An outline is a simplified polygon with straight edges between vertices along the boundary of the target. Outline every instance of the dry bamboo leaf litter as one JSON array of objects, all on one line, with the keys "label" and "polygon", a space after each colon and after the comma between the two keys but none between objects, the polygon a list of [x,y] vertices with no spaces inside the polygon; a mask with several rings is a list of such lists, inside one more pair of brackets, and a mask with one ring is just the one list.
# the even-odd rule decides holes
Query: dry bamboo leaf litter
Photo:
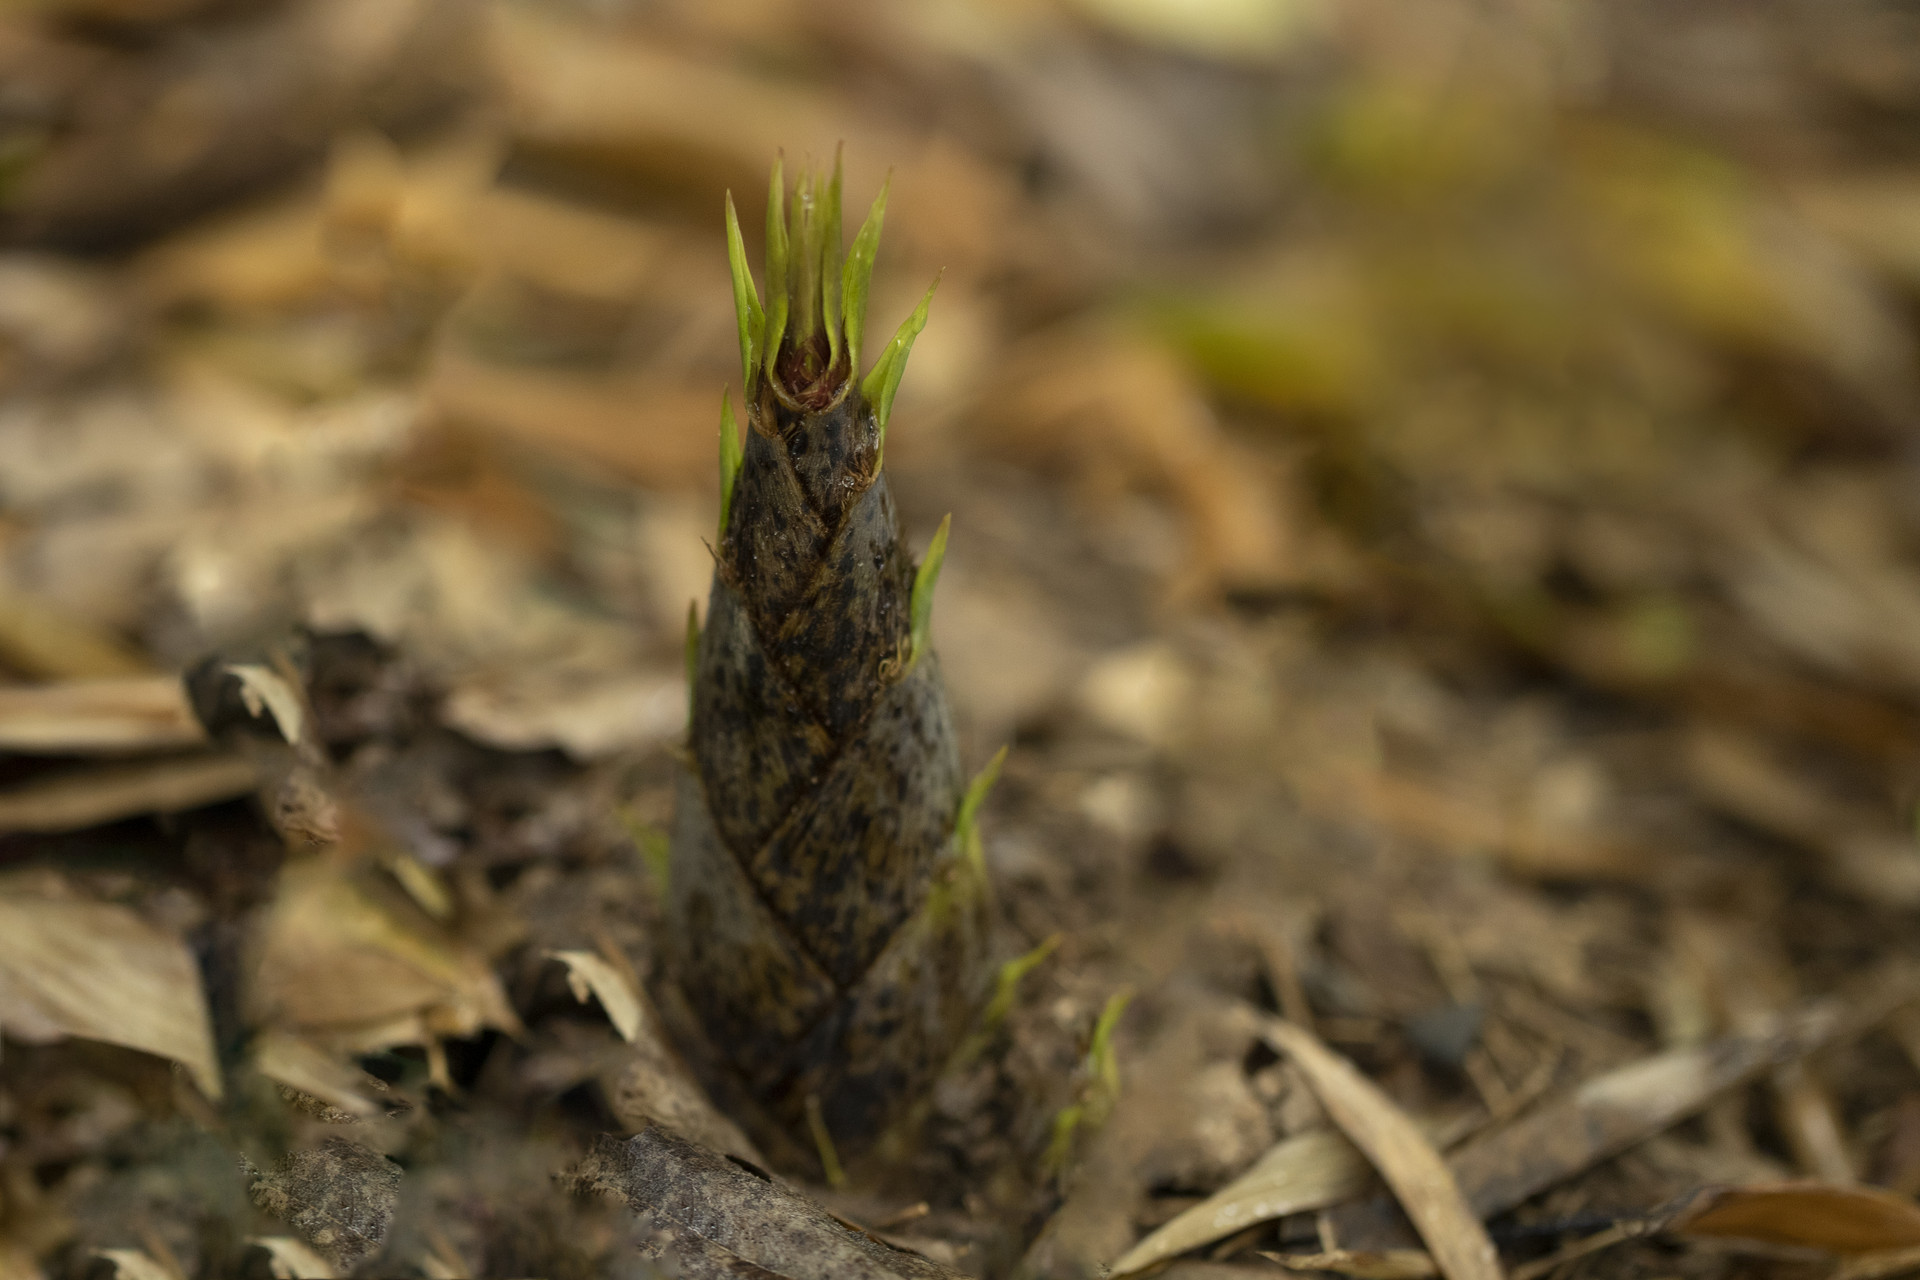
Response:
[{"label": "dry bamboo leaf litter", "polygon": [[1920,1248],[1920,1205],[1911,1198],[1872,1188],[1803,1182],[1709,1190],[1671,1224],[1674,1231],[1692,1236],[1757,1240],[1768,1243],[1812,1248],[1845,1255],[1859,1255]]},{"label": "dry bamboo leaf litter", "polygon": [[1328,1114],[1380,1173],[1427,1244],[1438,1270],[1450,1280],[1495,1280],[1503,1274],[1495,1248],[1455,1176],[1416,1125],[1347,1060],[1329,1050],[1317,1037],[1283,1020],[1262,1016],[1255,1022],[1259,1033],[1276,1051],[1287,1055],[1302,1068]]},{"label": "dry bamboo leaf litter", "polygon": [[1338,1132],[1323,1130],[1298,1135],[1276,1144],[1233,1182],[1152,1232],[1112,1264],[1115,1278],[1139,1273],[1158,1263],[1223,1239],[1250,1226],[1289,1214],[1325,1208],[1360,1195],[1371,1181],[1370,1166],[1352,1142]]},{"label": "dry bamboo leaf litter", "polygon": [[128,764],[102,764],[60,772],[0,791],[0,832],[42,833],[72,831],[151,813],[176,813],[239,797],[252,791],[258,778],[254,764],[241,756],[224,752],[162,757]]},{"label": "dry bamboo leaf litter", "polygon": [[1427,1280],[1440,1274],[1432,1256],[1421,1250],[1394,1250],[1372,1251],[1336,1250],[1305,1254],[1285,1254],[1263,1251],[1261,1255],[1292,1272],[1322,1272],[1351,1277],[1355,1280]]},{"label": "dry bamboo leaf litter", "polygon": [[122,906],[0,884],[0,1026],[9,1037],[36,1044],[72,1036],[126,1046],[177,1061],[210,1099],[224,1092],[198,967],[184,943]]},{"label": "dry bamboo leaf litter", "polygon": [[266,1251],[269,1256],[269,1265],[276,1280],[335,1280],[337,1272],[307,1244],[293,1237],[285,1236],[258,1236],[250,1239],[249,1243]]},{"label": "dry bamboo leaf litter", "polygon": [[632,1043],[641,1033],[643,1024],[641,1002],[630,979],[601,957],[589,951],[568,950],[547,952],[548,958],[563,963],[568,968],[568,983],[576,999],[585,1004],[590,997],[596,999],[623,1040]]},{"label": "dry bamboo leaf litter", "polygon": [[101,754],[143,750],[179,749],[205,742],[205,733],[193,715],[178,680],[170,675],[74,681],[0,688],[0,750],[56,754]]}]

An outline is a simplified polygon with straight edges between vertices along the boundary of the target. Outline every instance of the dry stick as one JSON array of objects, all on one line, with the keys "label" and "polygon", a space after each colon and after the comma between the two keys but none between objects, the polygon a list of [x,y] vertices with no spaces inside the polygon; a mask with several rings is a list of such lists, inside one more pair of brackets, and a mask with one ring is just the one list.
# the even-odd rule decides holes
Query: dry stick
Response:
[{"label": "dry stick", "polygon": [[1258,1033],[1276,1051],[1288,1055],[1300,1067],[1331,1118],[1377,1168],[1416,1227],[1446,1280],[1498,1280],[1502,1273],[1495,1247],[1443,1159],[1409,1118],[1344,1058],[1334,1053],[1310,1033],[1281,1019],[1259,1014]]}]

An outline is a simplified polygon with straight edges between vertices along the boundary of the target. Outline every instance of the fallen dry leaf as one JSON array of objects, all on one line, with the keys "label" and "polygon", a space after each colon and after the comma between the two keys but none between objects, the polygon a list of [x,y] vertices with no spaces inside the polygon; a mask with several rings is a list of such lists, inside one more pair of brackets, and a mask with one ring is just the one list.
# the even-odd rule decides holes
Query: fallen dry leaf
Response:
[{"label": "fallen dry leaf", "polygon": [[1920,1203],[1878,1188],[1837,1186],[1814,1182],[1790,1182],[1772,1185],[1728,1188],[1711,1191],[1674,1222],[1672,1229],[1690,1236],[1745,1239],[1851,1255],[1920,1247]]},{"label": "fallen dry leaf", "polygon": [[612,965],[598,955],[587,951],[547,951],[547,957],[567,965],[569,986],[577,1000],[584,1004],[590,997],[596,998],[615,1029],[626,1042],[633,1043],[643,1027],[640,1001],[631,982]]},{"label": "fallen dry leaf", "polygon": [[1589,1080],[1561,1098],[1547,1102],[1507,1126],[1469,1142],[1450,1157],[1451,1166],[1474,1209],[1484,1216],[1501,1212],[1603,1159],[1663,1130],[1727,1090],[1772,1067],[1802,1057],[1834,1039],[1849,1020],[1836,1002],[1817,1002],[1782,1020],[1770,1034],[1726,1037],[1703,1046],[1654,1055]]},{"label": "fallen dry leaf", "polygon": [[83,754],[180,748],[204,743],[206,736],[191,711],[178,677],[159,675],[70,681],[0,688],[0,750],[54,754]]},{"label": "fallen dry leaf", "polygon": [[337,1272],[311,1248],[300,1240],[285,1236],[250,1237],[248,1243],[267,1251],[269,1268],[276,1280],[335,1280]]},{"label": "fallen dry leaf", "polygon": [[1438,1274],[1438,1269],[1431,1255],[1421,1250],[1392,1249],[1379,1251],[1337,1250],[1306,1254],[1282,1254],[1264,1251],[1261,1255],[1295,1272],[1324,1272],[1353,1277],[1357,1280],[1425,1280]]},{"label": "fallen dry leaf", "polygon": [[1344,1058],[1328,1049],[1317,1037],[1284,1020],[1257,1014],[1257,1030],[1274,1050],[1290,1057],[1302,1070],[1329,1115],[1378,1170],[1429,1247],[1440,1272],[1450,1280],[1495,1280],[1502,1275],[1497,1252],[1452,1172],[1414,1122]]},{"label": "fallen dry leaf", "polygon": [[346,1063],[302,1038],[285,1032],[271,1029],[261,1033],[253,1043],[254,1068],[269,1079],[312,1096],[351,1115],[370,1116],[378,1113],[380,1107],[362,1092],[360,1073]]},{"label": "fallen dry leaf", "polygon": [[105,1041],[180,1062],[205,1095],[219,1099],[222,1087],[199,969],[186,944],[121,906],[48,893],[38,887],[0,884],[0,1029],[19,1040],[42,1043],[69,1037]]},{"label": "fallen dry leaf", "polygon": [[441,706],[446,723],[477,741],[503,749],[526,751],[557,747],[579,761],[660,744],[683,732],[687,721],[687,683],[683,672],[620,671],[599,674],[598,678],[546,680],[523,678],[503,686],[496,680],[463,684],[451,690]]},{"label": "fallen dry leaf", "polygon": [[183,1280],[178,1271],[163,1264],[141,1250],[133,1249],[103,1249],[95,1252],[94,1256],[109,1263],[117,1280]]},{"label": "fallen dry leaf", "polygon": [[1920,1268],[1920,1246],[1858,1254],[1847,1257],[1831,1274],[1830,1280],[1887,1280],[1891,1277],[1910,1273]]},{"label": "fallen dry leaf", "polygon": [[426,1043],[445,1035],[470,1035],[487,1026],[515,1032],[520,1025],[485,960],[456,942],[406,899],[379,896],[325,856],[291,862],[282,873],[278,893],[263,922],[259,956],[253,972],[251,997],[258,1015],[268,1024],[299,1031],[329,1047],[369,1049],[400,1043]]},{"label": "fallen dry leaf", "polygon": [[42,598],[0,583],[0,659],[26,675],[54,679],[127,678],[149,674],[149,664],[114,636]]},{"label": "fallen dry leaf", "polygon": [[226,753],[161,758],[129,764],[98,765],[52,775],[0,792],[0,832],[54,832],[74,830],[145,814],[178,812],[236,798],[253,790],[256,780],[255,767],[243,757]]},{"label": "fallen dry leaf", "polygon": [[1293,1213],[1316,1210],[1348,1200],[1363,1191],[1373,1175],[1364,1157],[1344,1135],[1330,1129],[1304,1133],[1277,1143],[1239,1178],[1153,1231],[1112,1265],[1115,1279],[1143,1271],[1164,1260],[1221,1240],[1249,1227]]}]

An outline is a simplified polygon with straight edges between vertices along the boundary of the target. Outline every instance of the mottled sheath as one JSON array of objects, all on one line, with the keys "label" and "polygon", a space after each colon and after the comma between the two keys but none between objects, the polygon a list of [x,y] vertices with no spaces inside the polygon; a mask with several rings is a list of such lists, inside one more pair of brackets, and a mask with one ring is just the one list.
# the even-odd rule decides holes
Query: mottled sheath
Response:
[{"label": "mottled sheath", "polygon": [[949,1056],[977,1006],[984,966],[986,888],[971,817],[990,777],[966,787],[937,661],[925,641],[925,622],[946,526],[920,571],[902,542],[882,460],[886,416],[926,303],[908,320],[865,378],[856,378],[866,290],[886,192],[843,261],[840,243],[838,165],[830,182],[805,177],[787,204],[778,166],[770,203],[766,307],[759,305],[728,199],[749,428],[741,451],[729,410],[722,409],[722,524],[705,626],[691,651],[690,766],[679,779],[668,881],[677,980],[716,1051],[781,1124],[805,1133],[811,1107],[836,1145],[855,1148],[874,1136]]}]

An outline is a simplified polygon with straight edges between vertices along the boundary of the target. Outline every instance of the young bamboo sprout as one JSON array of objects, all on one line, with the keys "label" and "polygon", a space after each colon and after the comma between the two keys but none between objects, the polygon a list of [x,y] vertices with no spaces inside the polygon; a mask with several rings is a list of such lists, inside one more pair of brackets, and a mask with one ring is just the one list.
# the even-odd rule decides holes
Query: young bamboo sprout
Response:
[{"label": "young bamboo sprout", "polygon": [[765,305],[753,285],[731,197],[726,210],[748,420],[743,449],[729,408],[722,413],[722,522],[705,628],[690,638],[693,683],[690,762],[677,791],[668,891],[676,975],[715,1050],[793,1134],[825,1136],[846,1151],[871,1139],[954,1050],[978,1006],[984,975],[986,881],[972,819],[989,778],[969,793],[927,624],[948,526],[919,568],[903,544],[881,459],[886,422],[914,339],[927,320],[924,301],[860,378],[867,293],[887,198],[884,188],[847,253],[841,247],[839,163],[830,177],[805,175],[790,196],[776,163],[769,197]]}]

